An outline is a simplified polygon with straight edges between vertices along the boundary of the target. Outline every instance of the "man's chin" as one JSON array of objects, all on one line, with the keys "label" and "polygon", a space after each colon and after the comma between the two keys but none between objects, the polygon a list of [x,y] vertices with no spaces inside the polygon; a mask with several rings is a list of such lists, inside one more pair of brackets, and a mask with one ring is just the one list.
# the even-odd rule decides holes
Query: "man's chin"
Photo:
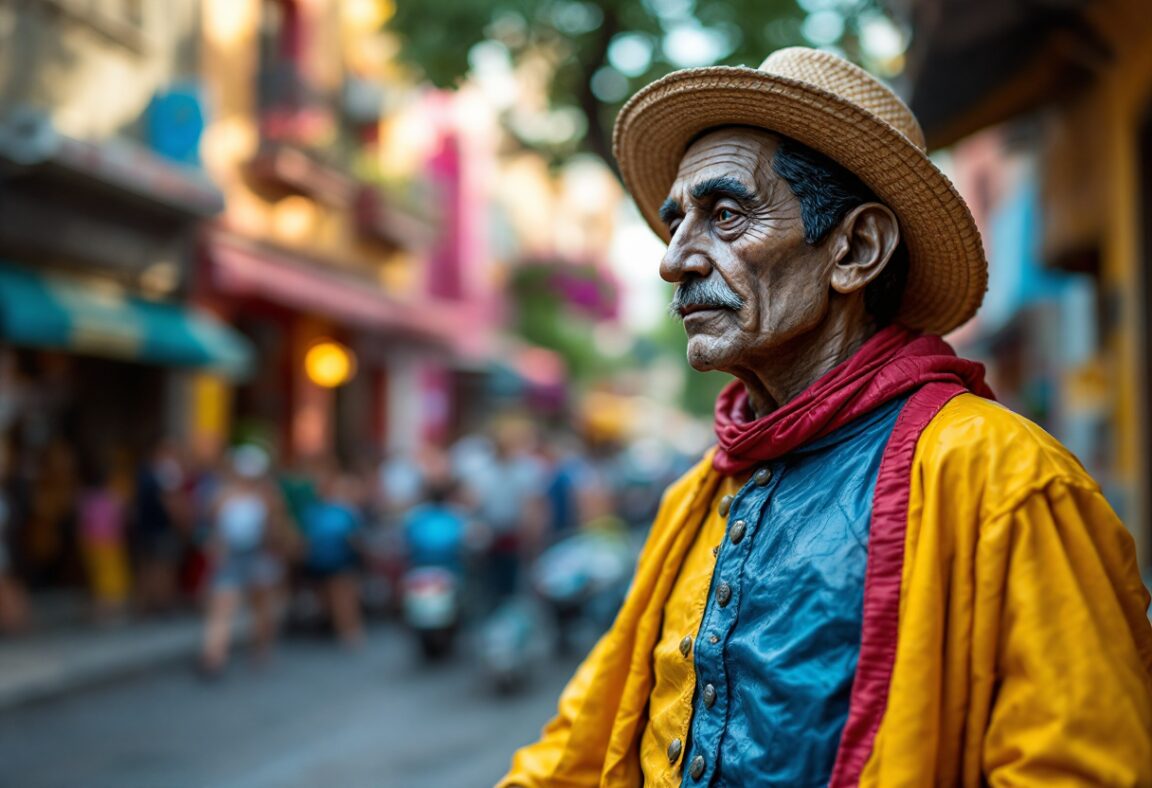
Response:
[{"label": "man's chin", "polygon": [[717,347],[713,337],[689,336],[687,351],[687,361],[694,370],[701,372],[723,370],[726,355],[721,348]]}]

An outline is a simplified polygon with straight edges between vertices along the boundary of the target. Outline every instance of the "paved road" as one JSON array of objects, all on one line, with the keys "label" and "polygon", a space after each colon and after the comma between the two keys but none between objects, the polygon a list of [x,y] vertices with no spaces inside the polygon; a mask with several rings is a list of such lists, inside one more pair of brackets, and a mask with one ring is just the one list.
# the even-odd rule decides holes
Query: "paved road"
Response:
[{"label": "paved road", "polygon": [[534,738],[554,709],[556,697],[574,666],[573,661],[551,661],[541,667],[527,690],[510,698],[498,698],[483,684],[465,652],[445,666],[422,666],[399,630],[376,631],[362,651],[348,654],[323,641],[288,641],[273,664],[259,671],[238,663],[221,682],[205,685],[184,669],[174,668],[58,700],[0,714],[0,786],[18,788],[346,788],[388,786],[403,788],[464,788],[491,785],[503,772],[515,747]]}]

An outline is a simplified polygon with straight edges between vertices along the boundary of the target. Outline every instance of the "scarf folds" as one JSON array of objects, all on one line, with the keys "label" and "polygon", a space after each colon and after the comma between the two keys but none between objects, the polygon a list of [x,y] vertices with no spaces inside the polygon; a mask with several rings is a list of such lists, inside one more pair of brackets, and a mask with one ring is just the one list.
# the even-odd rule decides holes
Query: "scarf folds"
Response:
[{"label": "scarf folds", "polygon": [[763,417],[753,419],[746,389],[740,381],[731,382],[718,397],[715,412],[715,431],[719,442],[712,464],[719,474],[734,475],[746,471],[758,464],[780,457],[809,442],[823,437],[893,399],[906,395],[930,383],[952,383],[985,398],[995,399],[984,380],[984,368],[982,364],[957,357],[951,347],[938,336],[919,334],[896,324],[881,330],[864,343],[856,353],[818,379],[794,399]]}]

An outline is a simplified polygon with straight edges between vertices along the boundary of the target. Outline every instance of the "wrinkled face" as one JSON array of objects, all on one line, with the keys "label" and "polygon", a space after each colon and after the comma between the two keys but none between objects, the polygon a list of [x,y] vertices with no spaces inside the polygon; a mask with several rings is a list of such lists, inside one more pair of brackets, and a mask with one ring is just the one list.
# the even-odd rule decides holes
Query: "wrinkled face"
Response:
[{"label": "wrinkled face", "polygon": [[662,279],[678,284],[673,310],[682,317],[688,337],[688,360],[695,369],[732,372],[756,367],[759,359],[816,327],[828,312],[830,295],[829,280],[833,262],[823,243],[812,247],[805,240],[799,202],[786,182],[773,171],[771,164],[778,140],[766,132],[741,128],[715,130],[698,140],[687,151],[660,214],[673,235],[660,267]]}]

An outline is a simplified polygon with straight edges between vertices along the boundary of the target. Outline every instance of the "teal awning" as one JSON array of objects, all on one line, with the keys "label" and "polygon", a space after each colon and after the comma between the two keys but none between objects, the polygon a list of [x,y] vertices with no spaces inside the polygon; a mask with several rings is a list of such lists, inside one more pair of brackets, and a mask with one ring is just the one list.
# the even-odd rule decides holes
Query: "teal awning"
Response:
[{"label": "teal awning", "polygon": [[175,304],[148,301],[93,284],[42,274],[0,261],[0,338],[12,345],[71,350],[77,353],[168,365],[206,368],[234,378],[246,376],[252,367],[253,351],[246,338],[213,318]]}]

